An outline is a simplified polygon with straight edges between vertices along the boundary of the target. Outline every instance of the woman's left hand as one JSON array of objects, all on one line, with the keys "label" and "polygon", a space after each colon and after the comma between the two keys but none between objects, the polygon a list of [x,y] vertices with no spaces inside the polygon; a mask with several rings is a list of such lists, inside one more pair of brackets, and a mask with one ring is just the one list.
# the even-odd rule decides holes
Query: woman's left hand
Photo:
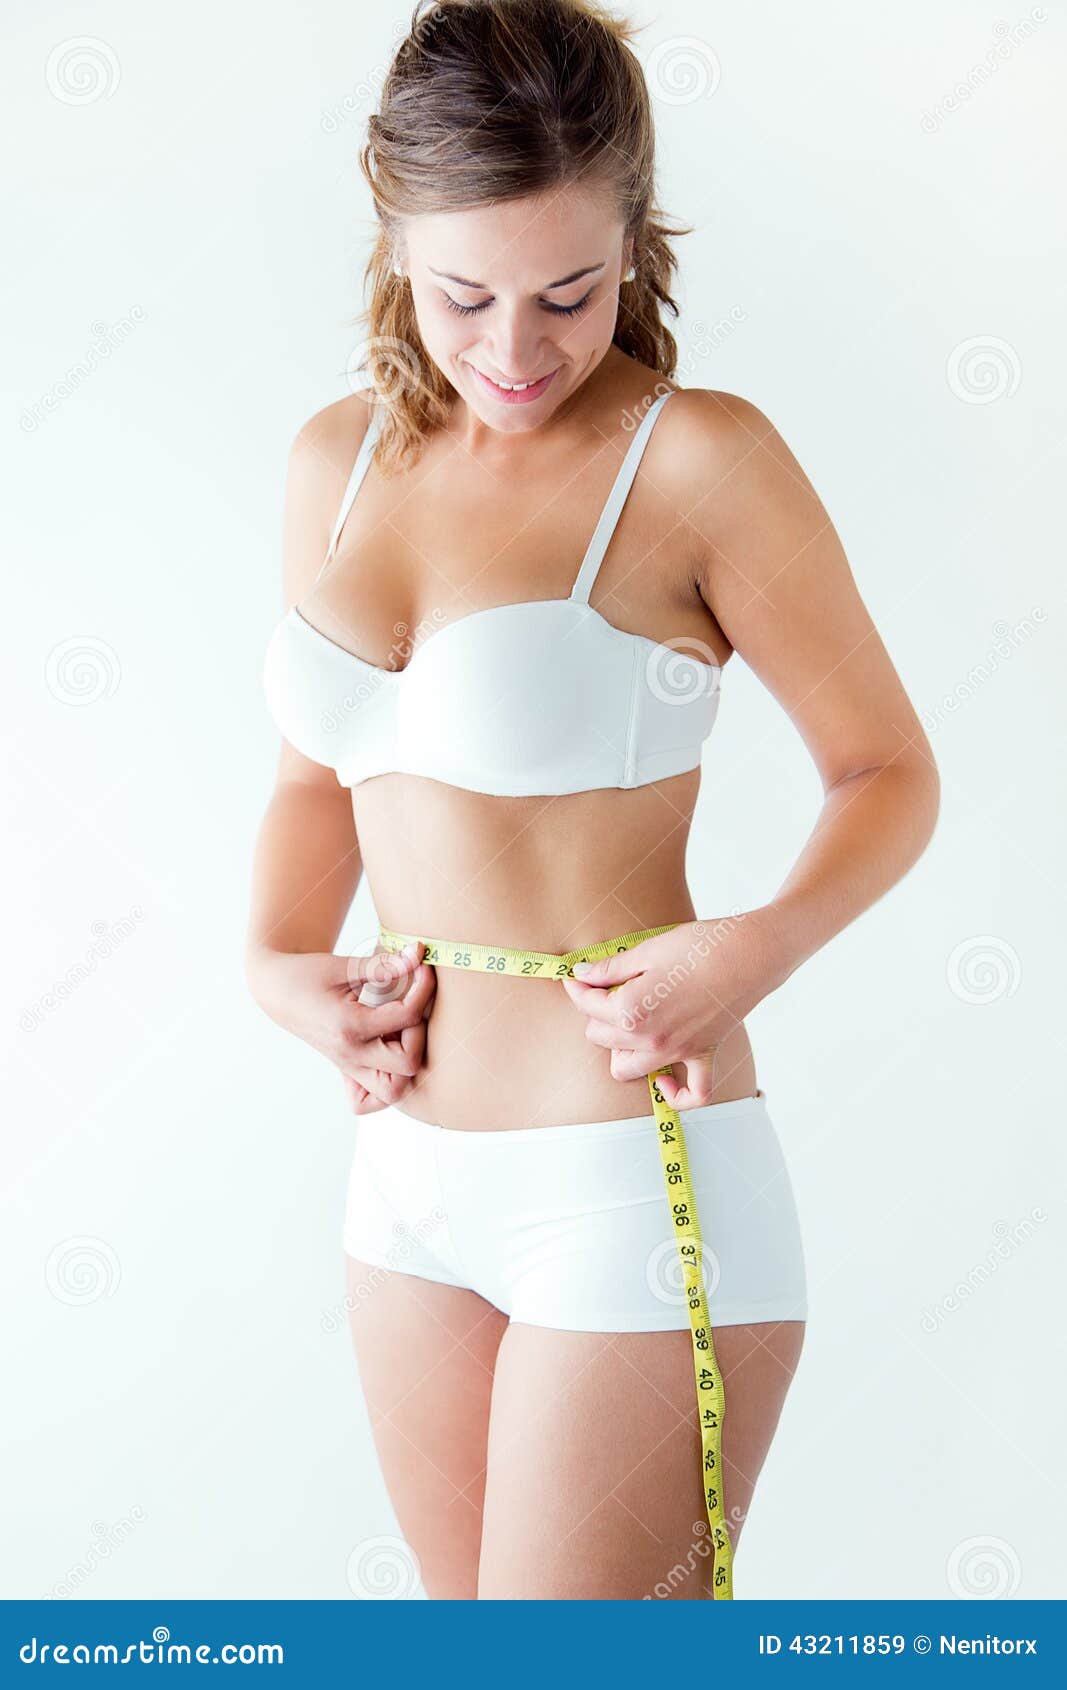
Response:
[{"label": "woman's left hand", "polygon": [[761,908],[735,916],[686,923],[603,960],[575,967],[586,969],[581,978],[561,980],[573,1004],[589,1018],[585,1030],[590,1042],[611,1049],[611,1076],[628,1082],[678,1062],[686,1065],[686,1085],[667,1074],[657,1082],[669,1105],[676,1110],[700,1107],[711,1100],[715,1050],[758,1003],[788,977],[772,911]]}]

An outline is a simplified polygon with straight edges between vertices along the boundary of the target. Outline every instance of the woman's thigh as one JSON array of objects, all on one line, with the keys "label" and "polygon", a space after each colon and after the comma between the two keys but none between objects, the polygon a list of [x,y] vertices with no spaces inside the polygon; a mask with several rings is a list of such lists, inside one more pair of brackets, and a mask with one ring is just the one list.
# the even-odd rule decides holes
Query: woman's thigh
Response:
[{"label": "woman's thigh", "polygon": [[476,1595],[494,1361],[507,1324],[504,1314],[475,1293],[346,1258],[350,1321],[359,1372],[383,1476],[403,1535],[418,1561],[423,1585],[430,1599],[473,1599]]},{"label": "woman's thigh", "polygon": [[[698,1599],[711,1597],[712,1557],[705,1509],[691,1337],[688,1331],[598,1334],[511,1323],[500,1345],[495,1364],[478,1585],[481,1598]],[[713,1334],[727,1399],[722,1438],[724,1508],[735,1550],[758,1476],[772,1439],[803,1343],[804,1321],[721,1327]]]}]

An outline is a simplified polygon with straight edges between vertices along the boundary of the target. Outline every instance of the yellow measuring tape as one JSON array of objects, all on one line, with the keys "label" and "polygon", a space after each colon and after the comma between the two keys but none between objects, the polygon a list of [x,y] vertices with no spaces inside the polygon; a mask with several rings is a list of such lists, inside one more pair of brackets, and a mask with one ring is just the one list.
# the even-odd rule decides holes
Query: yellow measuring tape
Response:
[{"label": "yellow measuring tape", "polygon": [[[703,1245],[680,1116],[668,1104],[656,1082],[660,1075],[672,1073],[670,1065],[656,1069],[648,1078],[661,1153],[668,1204],[681,1264],[692,1338],[702,1456],[704,1496],[713,1547],[713,1597],[733,1599],[732,1549],[724,1517],[721,1454],[721,1438],[725,1409],[725,1389],[716,1357],[702,1271]],[[630,933],[561,954],[432,939],[381,928],[378,939],[384,949],[395,952],[416,941],[424,946],[423,961],[435,967],[451,967],[516,977],[557,979],[572,977],[575,962],[600,960],[631,948],[647,939],[672,930],[676,923]]]}]

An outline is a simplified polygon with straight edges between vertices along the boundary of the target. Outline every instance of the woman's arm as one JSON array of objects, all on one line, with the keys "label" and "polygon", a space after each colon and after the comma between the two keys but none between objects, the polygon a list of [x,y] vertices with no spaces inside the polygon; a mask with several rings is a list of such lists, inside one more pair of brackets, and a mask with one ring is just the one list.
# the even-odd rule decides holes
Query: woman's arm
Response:
[{"label": "woman's arm", "polygon": [[[363,1113],[400,1100],[424,1060],[425,1028],[434,989],[434,970],[414,959],[334,956],[333,952],[363,872],[349,791],[340,785],[334,771],[309,759],[282,739],[274,790],[256,838],[252,874],[251,906],[245,948],[245,979],[255,1000],[273,1020],[317,1048],[341,1069],[353,1107]],[[311,586],[327,549],[332,515],[338,506],[367,421],[364,403],[355,396],[316,415],[298,434],[290,451],[285,493],[283,609],[297,603]],[[361,981],[385,984],[394,978],[402,995],[376,1007],[357,1002]]]},{"label": "woman's arm", "polygon": [[[252,994],[273,953],[332,951],[361,878],[361,866],[350,795],[339,783],[334,771],[305,757],[283,738],[272,796],[257,837],[252,878],[252,902],[246,949],[246,970]],[[345,417],[352,418],[351,404],[341,403],[319,412],[300,429],[289,451],[284,494],[282,612],[301,600],[310,589],[329,544],[332,511],[339,506],[346,482],[346,458],[353,462],[360,440],[346,441]]]},{"label": "woman's arm", "polygon": [[839,538],[813,486],[775,428],[757,407],[735,396],[701,391],[695,397],[705,425],[690,434],[691,471],[706,490],[688,516],[702,543],[704,566],[697,585],[730,642],[785,709],[812,756],[824,790],[824,804],[800,857],[764,910],[777,950],[777,974],[783,979],[894,885],[917,860],[932,835],[938,813],[939,780],[930,745],[856,585]]},{"label": "woman's arm", "polygon": [[627,1082],[670,1062],[686,1062],[686,1085],[665,1076],[662,1087],[668,1102],[681,1110],[700,1106],[711,1098],[714,1048],[804,961],[884,894],[914,864],[931,836],[938,812],[939,782],[928,740],[855,585],[840,541],[812,485],[768,419],[754,406],[732,395],[687,389],[671,471],[678,516],[690,526],[698,589],[731,644],[782,705],[806,744],[822,781],[824,799],[817,821],[788,877],[768,901],[739,917],[690,923],[581,972],[583,983],[562,982],[574,1004],[589,1016],[587,1038],[610,1049],[612,1077]]},{"label": "woman's arm", "polygon": [[331,769],[303,777],[290,764],[301,755],[285,742],[280,762],[291,766],[280,771],[257,836],[253,860],[250,915],[246,943],[246,977],[255,997],[274,955],[333,951],[360,881],[361,867],[349,793],[339,786]]}]

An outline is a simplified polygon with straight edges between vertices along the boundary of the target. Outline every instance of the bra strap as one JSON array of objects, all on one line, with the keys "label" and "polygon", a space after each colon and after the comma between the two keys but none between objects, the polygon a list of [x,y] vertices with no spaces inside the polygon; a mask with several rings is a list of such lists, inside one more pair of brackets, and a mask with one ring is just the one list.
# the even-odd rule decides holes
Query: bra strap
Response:
[{"label": "bra strap", "polygon": [[641,422],[629,447],[591,539],[570,596],[573,601],[588,602],[591,589],[631,487],[651,431],[663,406],[674,390],[670,390],[659,397],[649,408]]},{"label": "bra strap", "polygon": [[315,579],[319,579],[332,559],[343,526],[369,467],[379,431],[380,415],[380,405],[375,401],[370,407],[371,415],[348,481],[325,558]]}]

